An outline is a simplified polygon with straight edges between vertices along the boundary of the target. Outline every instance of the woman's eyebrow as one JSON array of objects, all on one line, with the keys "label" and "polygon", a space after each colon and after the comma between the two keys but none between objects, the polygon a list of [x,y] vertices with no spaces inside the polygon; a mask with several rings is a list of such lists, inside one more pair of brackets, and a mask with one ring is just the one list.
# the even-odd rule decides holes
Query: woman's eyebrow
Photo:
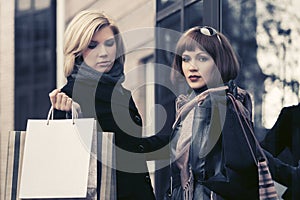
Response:
[{"label": "woman's eyebrow", "polygon": [[[199,51],[201,52],[197,52],[193,55],[197,56],[200,55],[210,55],[208,53],[204,51]],[[182,56],[190,56],[190,54],[188,53],[183,53]]]},{"label": "woman's eyebrow", "polygon": [[205,56],[209,55],[207,52],[203,51],[199,52],[195,55],[197,56],[199,55],[199,56],[203,55],[207,55]]},{"label": "woman's eyebrow", "polygon": [[[112,38],[105,39],[103,42],[109,41],[110,40],[114,40],[114,37],[110,37]],[[91,43],[96,43],[98,44],[101,43],[96,40],[91,40]]]}]

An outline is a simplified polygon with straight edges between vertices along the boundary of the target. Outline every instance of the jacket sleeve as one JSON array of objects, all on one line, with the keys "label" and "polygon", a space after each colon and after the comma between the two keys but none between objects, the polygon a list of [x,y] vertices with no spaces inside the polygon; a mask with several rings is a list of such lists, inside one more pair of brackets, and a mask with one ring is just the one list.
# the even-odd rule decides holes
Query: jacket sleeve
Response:
[{"label": "jacket sleeve", "polygon": [[[72,89],[74,82],[75,81],[71,80],[68,76],[68,81],[66,85],[62,88],[61,87],[61,92],[63,92],[68,95],[68,96],[72,98]],[[66,111],[62,111],[60,110],[54,109],[54,119],[66,119],[67,117],[67,113]]]},{"label": "jacket sleeve", "polygon": [[268,162],[269,169],[271,173],[272,177],[272,179],[288,188],[284,193],[282,196],[285,199],[293,199],[295,200],[300,198],[300,192],[299,188],[300,184],[300,161],[299,163],[297,167],[296,167],[289,165],[274,157],[268,152],[264,150],[264,152],[267,158]]},{"label": "jacket sleeve", "polygon": [[283,151],[285,147],[290,147],[292,138],[291,136],[292,132],[291,127],[292,129],[291,123],[292,121],[290,112],[292,111],[287,108],[283,108],[273,127],[268,131],[265,137],[262,141],[261,143],[262,147],[269,151],[272,155],[276,157]]},{"label": "jacket sleeve", "polygon": [[167,117],[163,120],[155,119],[157,124],[158,123],[162,123],[159,126],[161,127],[155,134],[149,137],[141,138],[140,142],[140,146],[143,147],[143,151],[147,155],[146,159],[148,160],[152,160],[169,159],[170,152],[169,151],[170,149],[169,145],[170,137],[172,130],[172,125],[175,119],[175,104],[174,100],[169,103],[164,105],[163,104],[165,111],[167,111],[166,116]]},{"label": "jacket sleeve", "polygon": [[292,185],[294,174],[295,176],[297,172],[297,168],[287,164],[276,158],[271,155],[268,151],[264,150],[264,152],[267,158],[268,162],[269,169],[271,173],[273,179],[277,182],[287,187],[289,187]]}]

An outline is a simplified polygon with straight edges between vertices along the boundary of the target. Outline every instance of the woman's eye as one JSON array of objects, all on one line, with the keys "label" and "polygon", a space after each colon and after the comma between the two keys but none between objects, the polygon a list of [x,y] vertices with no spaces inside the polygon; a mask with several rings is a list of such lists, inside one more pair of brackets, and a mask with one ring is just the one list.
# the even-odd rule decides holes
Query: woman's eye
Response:
[{"label": "woman's eye", "polygon": [[189,57],[185,56],[182,56],[182,62],[188,62],[190,60]]},{"label": "woman's eye", "polygon": [[104,43],[105,46],[110,47],[114,45],[115,44],[115,40],[113,39],[109,39],[110,40],[106,40]]},{"label": "woman's eye", "polygon": [[208,60],[208,58],[201,56],[202,57],[198,57],[198,60],[202,62],[204,62]]},{"label": "woman's eye", "polygon": [[98,43],[98,42],[91,41],[89,45],[88,46],[89,49],[93,49],[97,47]]}]

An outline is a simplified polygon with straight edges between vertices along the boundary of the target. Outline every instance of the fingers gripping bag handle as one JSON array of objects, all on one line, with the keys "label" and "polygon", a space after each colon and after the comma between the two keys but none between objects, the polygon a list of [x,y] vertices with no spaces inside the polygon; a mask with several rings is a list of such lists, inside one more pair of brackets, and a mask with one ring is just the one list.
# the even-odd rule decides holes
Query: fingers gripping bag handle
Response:
[{"label": "fingers gripping bag handle", "polygon": [[[75,104],[76,103],[72,102],[71,114],[71,118],[74,125],[75,124],[75,120],[73,119],[78,119],[80,116],[79,112],[80,106]],[[50,120],[54,120],[54,113],[55,109],[53,107],[53,105],[52,105],[49,110],[47,117],[47,125],[49,125],[50,118],[52,119]]]}]

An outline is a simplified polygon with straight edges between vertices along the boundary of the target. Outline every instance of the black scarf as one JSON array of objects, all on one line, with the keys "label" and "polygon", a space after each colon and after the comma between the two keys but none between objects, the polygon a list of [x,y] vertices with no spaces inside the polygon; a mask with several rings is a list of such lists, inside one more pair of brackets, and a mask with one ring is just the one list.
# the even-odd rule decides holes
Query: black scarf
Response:
[{"label": "black scarf", "polygon": [[102,73],[88,66],[85,62],[76,60],[73,71],[72,71],[71,75],[67,77],[68,82],[62,89],[62,91],[72,98],[73,98],[75,94],[75,99],[77,98],[82,99],[80,98],[87,98],[82,96],[83,91],[73,88],[83,84],[92,88],[91,95],[93,95],[97,98],[103,101],[110,102],[112,101],[111,96],[113,91],[115,90],[120,92],[120,94],[124,94],[124,89],[122,85],[125,78],[123,70],[124,69],[123,65],[117,61],[114,64],[114,65],[110,71],[106,73]]},{"label": "black scarf", "polygon": [[125,77],[124,76],[124,65],[116,61],[110,71],[105,73],[102,73],[90,67],[83,61],[80,63],[76,63],[73,70],[71,74],[71,77],[77,80],[85,81],[93,83],[101,83],[109,85],[122,85],[120,84],[124,82]]}]

